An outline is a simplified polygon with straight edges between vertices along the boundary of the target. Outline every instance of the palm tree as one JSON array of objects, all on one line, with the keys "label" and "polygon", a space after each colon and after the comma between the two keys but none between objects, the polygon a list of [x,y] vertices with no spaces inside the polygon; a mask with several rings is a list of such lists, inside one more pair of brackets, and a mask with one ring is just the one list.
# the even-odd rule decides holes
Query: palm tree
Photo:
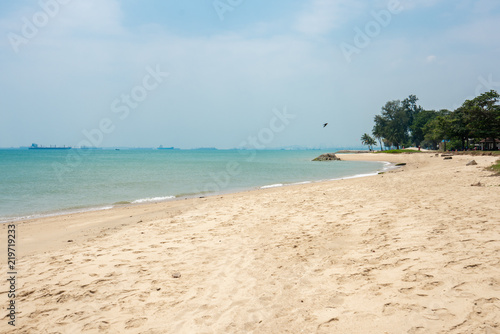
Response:
[{"label": "palm tree", "polygon": [[372,151],[372,146],[377,144],[377,143],[371,136],[366,133],[361,137],[361,141],[363,145],[367,145],[368,146],[370,151]]},{"label": "palm tree", "polygon": [[380,145],[381,151],[383,151],[382,140],[384,137],[384,132],[383,134],[384,126],[384,121],[379,114],[378,116],[375,116],[375,124],[373,128],[372,133],[377,140],[379,141]]}]

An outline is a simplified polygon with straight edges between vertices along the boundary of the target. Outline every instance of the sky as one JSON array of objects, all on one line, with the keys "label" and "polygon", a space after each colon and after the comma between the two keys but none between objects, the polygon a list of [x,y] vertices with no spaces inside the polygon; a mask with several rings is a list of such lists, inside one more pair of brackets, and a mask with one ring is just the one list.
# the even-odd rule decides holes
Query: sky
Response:
[{"label": "sky", "polygon": [[360,146],[362,133],[371,133],[374,118],[387,101],[403,99],[414,93],[424,109],[455,109],[465,101],[491,89],[500,90],[500,2],[496,0],[273,0],[141,0],[10,0],[0,3],[0,147],[30,146],[32,142],[42,145],[156,147],[160,145],[183,148],[214,147],[223,149],[236,147],[261,148],[296,146],[315,148]]}]

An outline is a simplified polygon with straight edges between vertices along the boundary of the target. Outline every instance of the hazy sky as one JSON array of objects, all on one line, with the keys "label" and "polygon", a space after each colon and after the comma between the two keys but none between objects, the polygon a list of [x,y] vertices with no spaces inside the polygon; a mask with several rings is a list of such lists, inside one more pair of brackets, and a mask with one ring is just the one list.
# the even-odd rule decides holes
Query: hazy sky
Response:
[{"label": "hazy sky", "polygon": [[250,146],[271,147],[294,145],[313,147],[358,146],[363,132],[371,132],[374,116],[387,101],[418,95],[420,105],[427,109],[456,108],[466,99],[491,89],[500,90],[500,2],[496,0],[412,0],[391,1],[329,0],[120,0],[9,0],[0,2],[0,74],[0,147],[27,146],[33,143],[78,146],[92,141],[100,146],[174,146],[184,148],[211,146],[222,148],[238,147],[244,143]]}]

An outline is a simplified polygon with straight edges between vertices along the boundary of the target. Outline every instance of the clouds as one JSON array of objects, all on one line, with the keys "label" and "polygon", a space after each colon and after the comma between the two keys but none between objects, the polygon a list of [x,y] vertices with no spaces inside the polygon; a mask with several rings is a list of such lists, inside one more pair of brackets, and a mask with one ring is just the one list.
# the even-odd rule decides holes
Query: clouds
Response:
[{"label": "clouds", "polygon": [[[478,77],[491,75],[495,83],[500,77],[496,64],[499,55],[498,42],[493,36],[498,29],[498,7],[486,0],[477,5],[464,0],[459,7],[449,1],[401,2],[407,9],[393,18],[349,64],[339,50],[339,43],[354,38],[354,28],[375,20],[372,13],[387,9],[388,1],[312,0],[308,1],[244,2],[221,23],[211,5],[199,9],[193,2],[188,6],[153,0],[146,8],[142,3],[111,0],[73,0],[61,6],[59,11],[28,44],[22,45],[18,54],[13,52],[6,38],[0,42],[0,60],[3,65],[0,89],[5,93],[1,108],[10,115],[0,125],[0,146],[21,145],[35,141],[74,145],[82,139],[82,130],[96,127],[101,119],[112,116],[111,103],[140,83],[147,67],[159,66],[171,75],[124,120],[116,120],[116,131],[107,136],[103,145],[155,146],[161,144],[182,147],[211,146],[232,147],[267,124],[274,108],[286,107],[297,116],[297,121],[275,138],[276,145],[358,145],[358,133],[369,132],[373,116],[388,99],[401,99],[414,92],[420,98],[423,106],[429,108],[445,107],[474,92]],[[29,7],[14,7],[0,18],[0,28],[5,32],[21,30],[23,17],[29,18],[42,7],[32,0]],[[333,132],[316,133],[314,124],[341,118],[343,126]],[[446,15],[454,20],[437,20]]]},{"label": "clouds", "polygon": [[500,13],[495,14],[480,18],[480,20],[470,19],[465,22],[461,25],[453,27],[447,32],[447,36],[452,43],[464,43],[476,47],[480,46],[487,47],[493,46],[500,47],[500,41],[497,37],[500,29]]},{"label": "clouds", "polygon": [[83,1],[73,0],[63,8],[58,20],[58,31],[67,35],[71,35],[79,33],[97,35],[101,36],[118,35],[125,33],[122,23],[124,14],[121,9],[120,3],[116,0],[106,0],[102,1],[96,0],[87,0]]},{"label": "clouds", "polygon": [[309,35],[320,35],[330,33],[332,30],[340,28],[344,24],[357,15],[366,7],[363,2],[355,0],[314,0],[307,3],[305,11],[299,15],[294,27],[299,32]]},{"label": "clouds", "polygon": [[426,59],[427,63],[431,63],[435,62],[437,57],[434,55],[430,55],[426,57]]}]

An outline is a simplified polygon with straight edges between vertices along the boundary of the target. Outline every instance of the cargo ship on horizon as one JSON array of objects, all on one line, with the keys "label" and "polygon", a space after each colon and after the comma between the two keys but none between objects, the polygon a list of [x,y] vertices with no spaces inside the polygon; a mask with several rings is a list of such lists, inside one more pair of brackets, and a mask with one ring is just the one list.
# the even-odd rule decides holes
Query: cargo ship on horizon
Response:
[{"label": "cargo ship on horizon", "polygon": [[161,145],[156,149],[161,150],[177,150],[177,148],[173,147],[165,147],[162,145]]},{"label": "cargo ship on horizon", "polygon": [[33,143],[29,148],[29,149],[38,150],[42,149],[47,150],[63,150],[72,149],[72,147],[66,146],[61,146],[63,147],[57,146],[42,146],[35,143]]}]

